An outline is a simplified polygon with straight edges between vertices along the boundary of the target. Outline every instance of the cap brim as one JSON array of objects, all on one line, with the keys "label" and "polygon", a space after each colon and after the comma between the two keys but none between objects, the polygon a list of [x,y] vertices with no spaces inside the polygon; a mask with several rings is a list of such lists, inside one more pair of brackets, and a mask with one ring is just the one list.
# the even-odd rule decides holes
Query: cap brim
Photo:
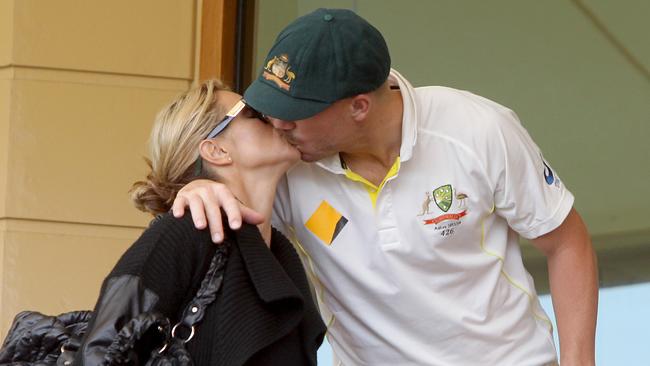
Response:
[{"label": "cap brim", "polygon": [[246,103],[256,110],[266,115],[286,121],[302,120],[314,116],[328,107],[332,103],[296,98],[286,94],[275,87],[268,84],[264,81],[257,79],[247,88],[244,94],[244,99]]}]

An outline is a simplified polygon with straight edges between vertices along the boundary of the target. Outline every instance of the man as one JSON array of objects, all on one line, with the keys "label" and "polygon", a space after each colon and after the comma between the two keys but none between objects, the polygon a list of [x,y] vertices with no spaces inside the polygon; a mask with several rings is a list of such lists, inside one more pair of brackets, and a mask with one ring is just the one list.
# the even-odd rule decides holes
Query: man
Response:
[{"label": "man", "polygon": [[[539,304],[533,283],[522,263],[517,234],[529,239],[548,256],[551,291],[557,318],[563,365],[594,365],[594,338],[597,301],[597,272],[594,253],[585,226],[573,206],[573,197],[546,161],[513,112],[493,102],[467,92],[441,87],[414,88],[396,71],[390,69],[390,58],[384,39],[374,27],[350,11],[320,9],[294,21],[282,31],[268,54],[261,75],[247,90],[243,98],[253,108],[266,115],[275,128],[300,151],[303,161],[290,171],[276,193],[274,225],[293,239],[315,288],[333,352],[342,365],[555,365],[557,361],[550,322]],[[206,214],[215,242],[222,239],[220,207],[226,212],[231,228],[239,227],[242,218],[255,224],[260,217],[239,203],[222,185],[198,181],[186,186],[174,203],[174,214],[180,216],[188,205],[198,227],[206,227]]]}]

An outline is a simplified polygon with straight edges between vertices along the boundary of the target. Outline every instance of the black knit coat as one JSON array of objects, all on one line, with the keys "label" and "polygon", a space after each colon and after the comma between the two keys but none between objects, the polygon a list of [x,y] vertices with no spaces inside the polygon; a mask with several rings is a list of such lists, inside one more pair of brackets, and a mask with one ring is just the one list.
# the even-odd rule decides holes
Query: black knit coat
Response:
[{"label": "black knit coat", "polygon": [[[291,243],[279,232],[273,229],[270,250],[264,242],[257,227],[245,223],[239,231],[228,231],[225,240],[230,247],[222,287],[214,303],[210,305],[192,340],[186,345],[196,365],[315,365],[317,350],[323,339],[325,327],[315,307],[302,265]],[[173,324],[178,320],[185,306],[195,296],[215,250],[208,231],[195,229],[189,214],[180,220],[166,214],[155,220],[136,242],[126,251],[104,282],[102,294],[109,279],[127,275],[139,277],[143,286],[159,297],[153,309],[169,317]],[[97,307],[102,302],[101,293]],[[89,329],[93,327],[92,320]]]}]

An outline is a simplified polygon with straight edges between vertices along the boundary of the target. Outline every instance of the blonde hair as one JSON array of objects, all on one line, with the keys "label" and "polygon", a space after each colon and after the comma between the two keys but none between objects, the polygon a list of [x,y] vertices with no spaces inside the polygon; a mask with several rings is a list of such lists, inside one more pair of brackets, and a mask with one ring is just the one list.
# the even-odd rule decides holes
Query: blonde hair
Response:
[{"label": "blonde hair", "polygon": [[200,178],[195,171],[195,163],[199,157],[199,145],[226,112],[223,107],[217,103],[216,92],[222,90],[229,90],[220,80],[207,80],[196,87],[181,95],[157,115],[151,134],[149,144],[149,153],[150,159],[144,159],[151,170],[145,180],[134,183],[130,191],[132,200],[138,209],[154,214],[165,213],[169,210],[179,190],[185,185],[195,179]]}]

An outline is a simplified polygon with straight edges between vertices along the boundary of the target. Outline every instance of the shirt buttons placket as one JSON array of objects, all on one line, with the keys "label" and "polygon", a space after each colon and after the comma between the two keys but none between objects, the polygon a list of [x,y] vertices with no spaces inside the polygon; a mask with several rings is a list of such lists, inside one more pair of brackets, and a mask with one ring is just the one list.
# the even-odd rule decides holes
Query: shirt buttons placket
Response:
[{"label": "shirt buttons placket", "polygon": [[392,191],[389,182],[383,187],[377,201],[377,210],[378,234],[380,246],[384,249],[389,249],[399,245],[399,235],[392,202]]}]

